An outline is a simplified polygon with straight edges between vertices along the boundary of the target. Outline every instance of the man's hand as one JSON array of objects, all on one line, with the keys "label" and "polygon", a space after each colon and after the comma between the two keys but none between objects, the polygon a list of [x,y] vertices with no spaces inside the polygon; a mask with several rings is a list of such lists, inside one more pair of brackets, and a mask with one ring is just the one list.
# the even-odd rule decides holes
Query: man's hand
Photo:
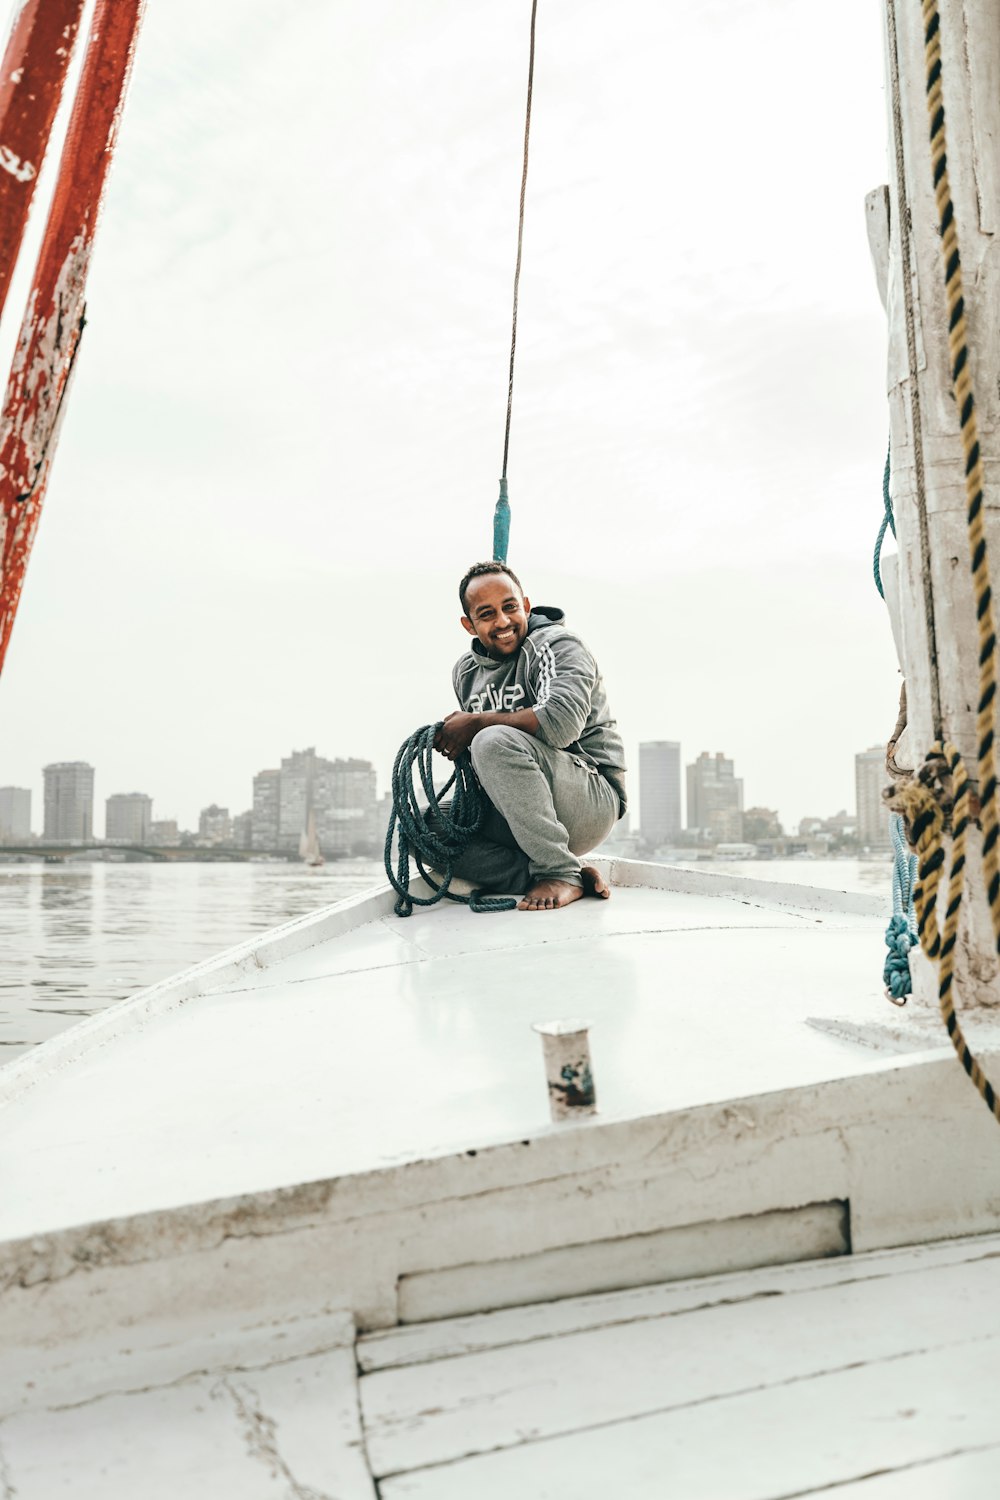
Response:
[{"label": "man's hand", "polygon": [[455,711],[446,717],[435,738],[435,749],[453,761],[464,751],[468,750],[472,740],[482,724],[482,716],[474,714]]}]

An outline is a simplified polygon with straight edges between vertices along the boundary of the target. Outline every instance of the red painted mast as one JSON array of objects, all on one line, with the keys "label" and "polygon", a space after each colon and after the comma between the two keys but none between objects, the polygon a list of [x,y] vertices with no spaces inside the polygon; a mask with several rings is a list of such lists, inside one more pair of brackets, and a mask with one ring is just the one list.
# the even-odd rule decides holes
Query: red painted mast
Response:
[{"label": "red painted mast", "polygon": [[0,314],[4,307],[37,181],[60,99],[80,20],[84,0],[26,0],[17,14],[0,70]]},{"label": "red painted mast", "polygon": [[144,0],[98,0],[80,81],[60,165],[59,175],[13,364],[0,421],[0,671],[4,661],[28,559],[38,522],[58,432],[60,415],[83,326],[85,283],[106,179],[115,146]]}]

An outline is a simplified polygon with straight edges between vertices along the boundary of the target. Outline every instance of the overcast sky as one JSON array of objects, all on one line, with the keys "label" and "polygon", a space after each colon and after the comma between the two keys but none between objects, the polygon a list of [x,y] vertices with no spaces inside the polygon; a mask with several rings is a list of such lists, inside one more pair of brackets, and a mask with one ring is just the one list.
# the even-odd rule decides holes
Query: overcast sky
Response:
[{"label": "overcast sky", "polygon": [[[97,828],[110,793],[148,791],[157,816],[193,826],[203,805],[250,806],[252,775],[297,747],[372,759],[383,791],[396,746],[413,728],[451,711],[450,666],[465,645],[454,584],[469,563],[489,554],[502,447],[530,0],[301,0],[293,7],[262,0],[150,0],[90,279],[87,332],[0,691],[0,783],[33,787],[33,823],[40,829],[42,764],[80,758],[96,766]],[[685,762],[705,749],[733,755],[748,803],[776,807],[787,824],[854,805],[853,753],[889,737],[899,684],[887,616],[870,578],[887,431],[884,320],[867,251],[863,194],[888,176],[878,9],[850,0],[832,17],[809,0],[540,0],[510,479],[513,520],[510,559],[535,603],[560,604],[599,659],[634,767],[641,739],[680,739]],[[23,307],[23,282],[0,329],[7,352]]]}]

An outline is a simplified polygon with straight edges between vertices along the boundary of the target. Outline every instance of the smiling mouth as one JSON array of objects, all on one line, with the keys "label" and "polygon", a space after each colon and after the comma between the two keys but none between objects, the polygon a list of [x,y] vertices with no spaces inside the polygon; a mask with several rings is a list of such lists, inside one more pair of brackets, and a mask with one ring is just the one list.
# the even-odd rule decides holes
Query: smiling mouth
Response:
[{"label": "smiling mouth", "polygon": [[516,638],[516,633],[511,627],[506,630],[494,633],[493,639],[500,643],[508,643]]}]

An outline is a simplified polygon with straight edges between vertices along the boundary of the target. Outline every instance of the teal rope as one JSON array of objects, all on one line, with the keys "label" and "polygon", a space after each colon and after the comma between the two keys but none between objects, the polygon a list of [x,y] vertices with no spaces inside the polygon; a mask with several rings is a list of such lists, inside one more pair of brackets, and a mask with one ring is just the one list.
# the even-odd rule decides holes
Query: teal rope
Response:
[{"label": "teal rope", "polygon": [[888,950],[883,973],[887,996],[899,1004],[904,1003],[912,988],[908,956],[910,949],[918,943],[918,927],[913,895],[917,871],[917,856],[909,850],[905,838],[903,817],[893,814],[889,823],[894,853],[893,886],[893,915],[886,930],[885,941]]},{"label": "teal rope", "polygon": [[[917,858],[906,846],[903,818],[894,813],[889,821],[894,854],[892,891],[893,913],[885,933],[885,943],[888,950],[883,971],[886,996],[898,1004],[904,1004],[912,989],[908,956],[910,949],[918,942],[917,921],[913,893],[916,875]],[[894,538],[896,533],[890,490],[891,442],[887,450],[883,476],[883,497],[884,513],[874,549],[873,570],[875,584],[881,597],[885,598],[880,569],[880,555],[886,531],[891,528]]]},{"label": "teal rope", "polygon": [[[384,859],[386,873],[397,895],[394,910],[398,917],[410,917],[415,906],[432,906],[444,898],[469,905],[472,912],[481,913],[515,909],[517,900],[507,897],[494,897],[480,890],[465,898],[450,891],[455,863],[481,827],[487,808],[467,751],[457,757],[451,777],[439,792],[434,785],[432,760],[439,723],[419,728],[402,744],[394,762],[392,777],[392,811],[385,840]],[[410,893],[410,858],[435,894],[425,898]],[[428,803],[426,811],[419,805],[414,778],[415,768]],[[397,831],[397,866],[393,872],[392,850]],[[442,874],[440,886],[430,874],[427,866]],[[454,788],[450,804],[444,807],[442,799]]]},{"label": "teal rope", "polygon": [[507,480],[505,476],[500,482],[500,494],[495,507],[493,531],[493,560],[506,563],[509,543],[511,513],[508,497]]},{"label": "teal rope", "polygon": [[890,494],[890,476],[891,444],[886,456],[883,479],[883,493],[884,513],[874,549],[873,565],[874,581],[880,595],[884,600],[884,592],[880,570],[880,556],[886,530],[891,528],[894,539],[896,532],[893,509]]}]

